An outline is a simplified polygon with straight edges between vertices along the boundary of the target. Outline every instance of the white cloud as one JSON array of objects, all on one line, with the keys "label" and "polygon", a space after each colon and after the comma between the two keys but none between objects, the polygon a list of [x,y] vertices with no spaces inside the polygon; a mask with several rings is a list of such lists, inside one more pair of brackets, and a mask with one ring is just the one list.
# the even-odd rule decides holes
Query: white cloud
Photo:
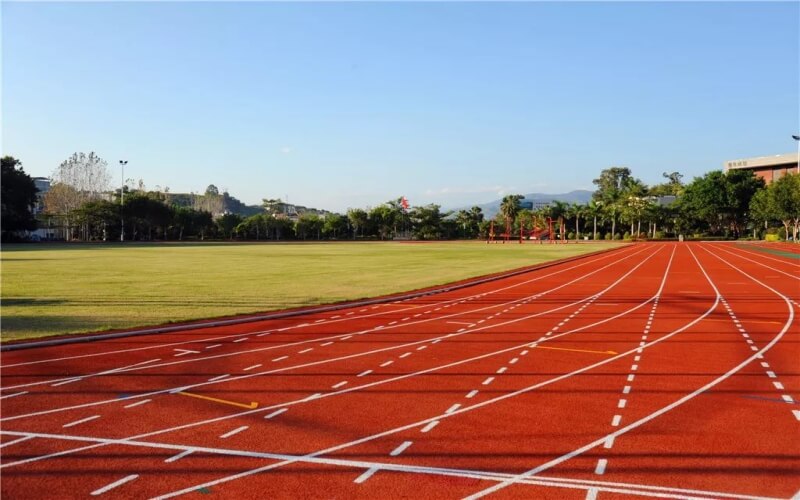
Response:
[{"label": "white cloud", "polygon": [[288,147],[289,146],[285,146],[281,148],[280,151],[283,154],[288,154],[292,152],[292,148]]}]

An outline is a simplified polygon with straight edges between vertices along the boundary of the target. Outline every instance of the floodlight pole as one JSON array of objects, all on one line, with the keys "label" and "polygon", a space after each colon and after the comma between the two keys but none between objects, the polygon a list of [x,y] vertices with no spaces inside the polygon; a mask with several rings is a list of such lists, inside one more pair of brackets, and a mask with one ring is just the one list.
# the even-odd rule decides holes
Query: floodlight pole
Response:
[{"label": "floodlight pole", "polygon": [[797,142],[798,146],[798,156],[797,169],[797,173],[800,174],[800,135],[792,135],[792,138]]},{"label": "floodlight pole", "polygon": [[120,206],[121,228],[120,242],[124,242],[124,168],[128,161],[126,160],[118,160],[121,167],[121,175]]}]

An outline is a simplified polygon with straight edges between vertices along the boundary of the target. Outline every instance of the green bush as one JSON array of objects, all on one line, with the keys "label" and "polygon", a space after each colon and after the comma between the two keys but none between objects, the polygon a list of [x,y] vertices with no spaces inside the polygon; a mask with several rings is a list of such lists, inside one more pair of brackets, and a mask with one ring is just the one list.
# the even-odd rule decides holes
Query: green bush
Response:
[{"label": "green bush", "polygon": [[765,241],[771,242],[780,241],[781,237],[777,234],[769,234],[769,233],[765,235]]},{"label": "green bush", "polygon": [[612,238],[612,234],[610,233],[606,233],[604,238],[605,240],[609,240],[609,242]]},{"label": "green bush", "polygon": [[613,239],[616,240],[620,240],[620,235],[619,233],[615,233],[613,236]]},{"label": "green bush", "polygon": [[632,238],[631,234],[630,233],[626,231],[623,236],[623,239],[626,240],[631,240]]}]

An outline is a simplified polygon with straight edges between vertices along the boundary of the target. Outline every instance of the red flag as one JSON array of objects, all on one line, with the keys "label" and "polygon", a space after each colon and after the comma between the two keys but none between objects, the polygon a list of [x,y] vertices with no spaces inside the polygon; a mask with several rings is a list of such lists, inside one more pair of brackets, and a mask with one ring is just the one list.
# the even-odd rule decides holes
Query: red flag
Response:
[{"label": "red flag", "polygon": [[401,205],[403,209],[407,209],[409,208],[409,204],[407,198],[406,200],[405,196],[402,196],[401,199]]}]

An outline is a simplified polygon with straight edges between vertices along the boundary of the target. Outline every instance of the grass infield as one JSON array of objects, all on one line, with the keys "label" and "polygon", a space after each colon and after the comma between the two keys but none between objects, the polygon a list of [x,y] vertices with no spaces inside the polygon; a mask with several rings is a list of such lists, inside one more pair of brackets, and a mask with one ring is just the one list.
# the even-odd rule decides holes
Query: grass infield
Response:
[{"label": "grass infield", "polygon": [[159,324],[177,321],[259,312],[364,298],[417,289],[599,250],[615,245],[610,243],[548,245],[511,243],[487,245],[483,242],[402,243],[398,242],[339,242],[335,243],[206,243],[99,245],[4,245],[2,249],[2,341]]}]

